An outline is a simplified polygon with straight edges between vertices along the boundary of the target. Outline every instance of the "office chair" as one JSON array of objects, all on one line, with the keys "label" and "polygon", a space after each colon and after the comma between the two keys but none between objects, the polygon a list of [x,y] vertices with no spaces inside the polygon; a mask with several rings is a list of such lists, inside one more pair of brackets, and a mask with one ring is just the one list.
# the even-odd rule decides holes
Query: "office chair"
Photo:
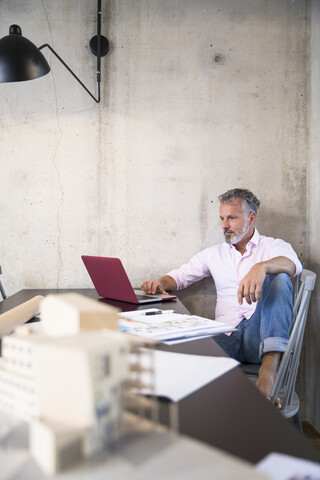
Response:
[{"label": "office chair", "polygon": [[[316,274],[309,270],[303,269],[299,278],[296,279],[294,287],[293,309],[292,320],[290,335],[287,347],[281,358],[276,378],[271,395],[271,401],[273,404],[278,396],[281,402],[281,413],[286,418],[293,418],[294,423],[298,429],[302,432],[302,427],[299,414],[299,406],[300,404],[298,396],[295,391],[295,385],[299,365],[304,333],[311,294],[314,288],[316,279]],[[259,364],[244,364],[239,367],[251,378],[256,380],[260,366]]]},{"label": "office chair", "polygon": [[[5,293],[4,289],[2,285],[1,280],[0,281],[0,292],[3,299],[6,299],[7,297]],[[0,276],[2,273],[2,269],[0,264]]]}]

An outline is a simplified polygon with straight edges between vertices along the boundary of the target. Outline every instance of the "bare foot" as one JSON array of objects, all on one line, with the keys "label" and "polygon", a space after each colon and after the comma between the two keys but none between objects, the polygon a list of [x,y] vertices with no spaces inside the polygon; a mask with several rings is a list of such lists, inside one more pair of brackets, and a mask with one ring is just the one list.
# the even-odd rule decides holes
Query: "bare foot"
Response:
[{"label": "bare foot", "polygon": [[[260,368],[258,377],[256,385],[263,394],[270,400],[273,386],[276,377],[277,371],[281,356],[281,352],[269,352],[264,354],[262,358],[262,363]],[[274,403],[277,409],[281,409],[281,405],[280,398],[277,397]]]}]

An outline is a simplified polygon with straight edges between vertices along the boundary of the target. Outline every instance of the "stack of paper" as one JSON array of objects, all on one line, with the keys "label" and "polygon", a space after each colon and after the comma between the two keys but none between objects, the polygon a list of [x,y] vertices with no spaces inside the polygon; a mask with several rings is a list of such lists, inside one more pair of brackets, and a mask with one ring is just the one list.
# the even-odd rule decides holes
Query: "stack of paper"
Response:
[{"label": "stack of paper", "polygon": [[318,463],[294,457],[276,452],[272,452],[259,462],[255,467],[257,471],[267,475],[272,480],[320,480],[320,463]]},{"label": "stack of paper", "polygon": [[120,323],[120,329],[133,334],[158,340],[166,340],[205,336],[213,336],[222,333],[230,332],[234,329],[228,325],[217,321],[202,317],[191,315],[178,314],[171,311],[162,310],[154,309],[141,310],[130,312],[123,312],[119,314],[121,318]]}]

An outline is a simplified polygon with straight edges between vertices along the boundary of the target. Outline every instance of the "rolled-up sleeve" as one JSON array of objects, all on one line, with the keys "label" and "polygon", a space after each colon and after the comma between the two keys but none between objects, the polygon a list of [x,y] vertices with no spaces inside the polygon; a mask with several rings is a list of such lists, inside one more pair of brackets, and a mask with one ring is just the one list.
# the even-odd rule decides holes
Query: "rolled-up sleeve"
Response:
[{"label": "rolled-up sleeve", "polygon": [[290,259],[295,264],[296,268],[294,276],[296,276],[300,274],[303,268],[301,262],[300,262],[296,253],[290,244],[280,239],[275,239],[270,246],[270,258],[274,258],[280,256],[282,256]]},{"label": "rolled-up sleeve", "polygon": [[172,270],[166,274],[172,277],[176,282],[178,291],[179,290],[187,287],[193,283],[201,280],[206,277],[210,276],[211,274],[206,261],[207,253],[207,249],[193,256],[188,263],[184,264],[180,268]]}]

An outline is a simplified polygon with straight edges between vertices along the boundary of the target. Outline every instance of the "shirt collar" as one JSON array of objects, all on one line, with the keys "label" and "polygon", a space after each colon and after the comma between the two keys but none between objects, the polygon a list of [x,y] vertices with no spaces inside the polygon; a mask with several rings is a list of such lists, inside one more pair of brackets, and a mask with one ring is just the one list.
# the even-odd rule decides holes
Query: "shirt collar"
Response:
[{"label": "shirt collar", "polygon": [[256,227],[254,233],[252,237],[248,243],[251,243],[256,246],[259,244],[260,239],[260,235]]}]

